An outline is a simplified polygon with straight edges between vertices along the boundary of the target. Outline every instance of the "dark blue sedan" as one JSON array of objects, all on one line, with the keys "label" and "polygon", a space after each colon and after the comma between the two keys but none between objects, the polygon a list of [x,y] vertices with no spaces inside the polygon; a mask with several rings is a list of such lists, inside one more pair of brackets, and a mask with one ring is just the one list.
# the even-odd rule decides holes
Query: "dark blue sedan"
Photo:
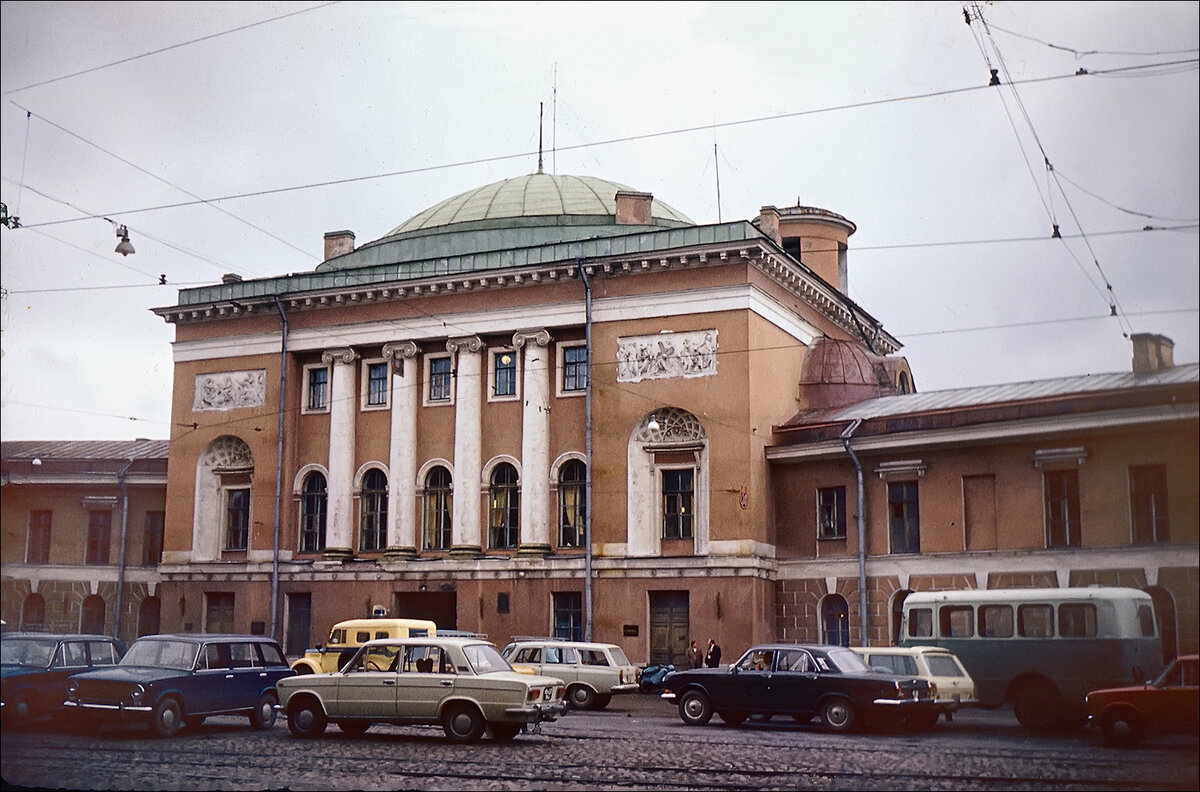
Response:
[{"label": "dark blue sedan", "polygon": [[275,723],[277,698],[274,684],[280,679],[294,675],[277,641],[262,636],[202,634],[167,634],[141,637],[135,642],[116,667],[73,675],[69,680],[66,707],[75,709],[91,726],[144,722],[157,737],[171,736],[185,724],[196,726],[210,715],[245,714],[255,729],[268,729]]},{"label": "dark blue sedan", "polygon": [[105,635],[16,632],[4,634],[0,642],[0,661],[2,680],[0,690],[0,710],[5,728],[26,728],[37,720],[54,717],[62,712],[62,702],[66,698],[68,677],[95,667],[112,666],[120,660],[124,648],[120,641]]}]

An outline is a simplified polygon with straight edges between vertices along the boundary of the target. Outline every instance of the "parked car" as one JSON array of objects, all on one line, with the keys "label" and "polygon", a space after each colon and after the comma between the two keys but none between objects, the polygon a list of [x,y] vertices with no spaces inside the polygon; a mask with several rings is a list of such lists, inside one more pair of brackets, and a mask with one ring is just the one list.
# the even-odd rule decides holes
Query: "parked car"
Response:
[{"label": "parked car", "polygon": [[1150,734],[1196,734],[1200,723],[1200,655],[1183,655],[1171,662],[1156,679],[1143,685],[1096,690],[1088,693],[1085,700],[1089,723],[1099,725],[1106,742],[1117,747],[1133,747]]},{"label": "parked car", "polygon": [[731,726],[741,725],[749,716],[789,715],[802,724],[818,716],[828,730],[840,733],[869,725],[903,723],[924,727],[936,721],[938,711],[930,685],[926,680],[873,672],[861,657],[845,647],[816,645],[771,644],[753,647],[728,667],[677,671],[665,677],[663,699],[677,704],[680,717],[687,725],[706,725],[714,713]]},{"label": "parked car", "polygon": [[953,712],[961,707],[978,705],[974,682],[956,656],[947,649],[931,646],[918,646],[908,647],[889,646],[885,647],[852,647],[853,651],[863,657],[871,668],[878,672],[919,678],[927,680],[934,692],[939,711],[950,721]]},{"label": "parked car", "polygon": [[162,634],[137,638],[117,666],[73,675],[68,679],[68,697],[64,704],[92,723],[146,723],[155,736],[170,737],[185,724],[197,726],[208,716],[222,714],[246,714],[255,729],[268,729],[276,722],[276,682],[296,674],[287,664],[279,643],[263,636],[203,634]]},{"label": "parked car", "polygon": [[[491,643],[472,637],[432,637],[373,640],[362,645],[354,656],[340,671],[295,677],[278,682],[279,710],[286,714],[289,729],[296,738],[314,738],[323,733],[330,719],[349,735],[362,735],[374,723],[409,725],[440,725],[449,740],[464,743],[478,742],[486,730],[497,742],[511,741],[524,725],[553,721],[566,711],[564,683],[560,679],[515,672]],[[382,657],[392,658],[385,668],[377,671],[376,660]]]},{"label": "parked car", "polygon": [[583,710],[593,709],[598,710],[607,707],[613,695],[638,691],[638,668],[628,661],[622,649],[614,644],[582,642],[546,638],[517,640],[507,645],[501,653],[516,669],[526,665],[536,673],[561,679],[567,684],[566,700],[572,708]]},{"label": "parked car", "polygon": [[[322,673],[337,671],[356,654],[358,648],[367,641],[380,639],[431,636],[437,634],[436,624],[431,620],[397,618],[373,617],[347,620],[334,624],[325,646],[319,643],[291,664],[297,674]],[[389,658],[383,661],[385,666]]]},{"label": "parked car", "polygon": [[5,728],[24,728],[43,718],[53,718],[62,713],[69,675],[93,668],[117,664],[124,652],[123,644],[115,638],[96,634],[64,634],[5,632],[0,644],[0,710]]},{"label": "parked car", "polygon": [[674,664],[652,664],[640,669],[638,676],[638,689],[640,693],[648,694],[662,691],[665,677],[676,670]]}]

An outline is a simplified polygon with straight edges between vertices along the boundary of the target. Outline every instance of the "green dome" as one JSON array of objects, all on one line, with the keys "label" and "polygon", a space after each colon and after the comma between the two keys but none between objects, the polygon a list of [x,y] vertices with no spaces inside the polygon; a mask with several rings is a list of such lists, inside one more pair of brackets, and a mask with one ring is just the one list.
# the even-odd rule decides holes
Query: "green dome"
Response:
[{"label": "green dome", "polygon": [[[414,216],[388,233],[384,238],[468,224],[477,228],[487,225],[489,221],[505,221],[504,225],[512,225],[514,219],[574,216],[581,217],[612,217],[616,214],[615,197],[617,192],[636,192],[629,187],[599,178],[537,173],[488,184],[449,198]],[[669,226],[694,225],[686,216],[659,200],[652,201],[652,224]]]}]

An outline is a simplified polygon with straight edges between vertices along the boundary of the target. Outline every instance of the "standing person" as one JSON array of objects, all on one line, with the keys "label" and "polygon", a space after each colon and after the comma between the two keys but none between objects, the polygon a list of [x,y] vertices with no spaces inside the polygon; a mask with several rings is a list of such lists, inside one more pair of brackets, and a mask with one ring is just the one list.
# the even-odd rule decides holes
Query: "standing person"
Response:
[{"label": "standing person", "polygon": [[696,669],[701,667],[703,663],[703,656],[695,640],[692,640],[686,651],[686,659],[689,669]]},{"label": "standing person", "polygon": [[721,656],[721,648],[713,639],[709,639],[708,648],[704,660],[706,666],[712,668],[719,667]]}]

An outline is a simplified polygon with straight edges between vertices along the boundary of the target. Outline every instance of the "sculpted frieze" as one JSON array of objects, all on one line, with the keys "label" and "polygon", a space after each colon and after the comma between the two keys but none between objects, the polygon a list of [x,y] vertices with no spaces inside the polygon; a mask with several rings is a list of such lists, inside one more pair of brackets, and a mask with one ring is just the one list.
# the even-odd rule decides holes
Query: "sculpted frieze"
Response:
[{"label": "sculpted frieze", "polygon": [[711,376],[717,374],[717,329],[700,331],[669,332],[653,335],[618,338],[617,363],[617,382],[637,382],[647,379]]},{"label": "sculpted frieze", "polygon": [[265,399],[265,369],[201,374],[196,375],[194,383],[193,411],[223,411],[235,409],[262,406]]}]

